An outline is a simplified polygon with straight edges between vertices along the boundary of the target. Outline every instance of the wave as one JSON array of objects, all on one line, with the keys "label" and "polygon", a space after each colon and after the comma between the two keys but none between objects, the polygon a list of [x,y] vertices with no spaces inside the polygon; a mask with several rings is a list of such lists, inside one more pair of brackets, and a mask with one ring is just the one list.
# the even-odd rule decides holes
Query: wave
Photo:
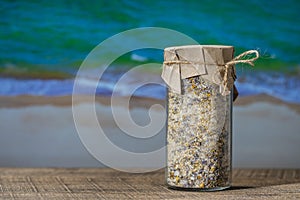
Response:
[{"label": "wave", "polygon": [[300,78],[297,76],[292,76],[280,73],[263,72],[259,72],[254,75],[253,73],[243,77],[242,78],[243,81],[237,81],[236,84],[237,87],[241,96],[244,96],[260,94],[266,94],[277,98],[282,100],[286,102],[295,103],[300,103],[300,94],[299,90],[300,86]]},{"label": "wave", "polygon": [[1,78],[0,78],[0,95],[7,96],[27,95],[40,96],[44,95],[49,96],[57,96],[70,95],[72,92],[73,85],[74,81],[72,79],[60,80],[54,79],[56,80],[50,80],[34,79],[30,80],[26,79]]},{"label": "wave", "polygon": [[[117,80],[124,74],[117,74],[107,74],[100,79],[100,81],[95,77],[87,76],[79,77],[78,82],[80,87],[77,93],[90,95],[92,94],[109,96],[113,93],[118,96],[135,96],[161,99],[165,99],[167,90],[166,87],[158,74],[152,74],[146,73],[137,75],[127,76],[126,77],[121,84],[116,87]],[[300,103],[300,94],[298,90],[300,87],[300,78],[293,76],[287,76],[283,74],[261,72],[254,75],[241,76],[236,83],[240,96],[245,96],[261,94],[267,94],[287,102],[294,103]],[[41,80],[39,79],[27,80],[8,78],[0,78],[0,95],[5,96],[31,95],[36,96],[57,96],[72,95],[73,91],[74,79],[58,80]],[[143,85],[145,79],[153,80],[156,84],[147,84]],[[134,88],[139,88],[132,93],[130,92]],[[92,90],[96,87],[96,91]]]}]

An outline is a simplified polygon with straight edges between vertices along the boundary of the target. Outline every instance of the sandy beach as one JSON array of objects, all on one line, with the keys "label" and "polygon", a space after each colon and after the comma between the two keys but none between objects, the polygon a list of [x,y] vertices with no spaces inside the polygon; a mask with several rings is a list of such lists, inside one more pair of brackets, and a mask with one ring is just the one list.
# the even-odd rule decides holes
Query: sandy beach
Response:
[{"label": "sandy beach", "polygon": [[[0,166],[45,167],[100,167],[104,166],[89,154],[81,142],[75,128],[72,112],[72,101],[71,96],[57,97],[42,97],[23,96],[13,97],[1,96],[0,101],[0,125],[1,129],[0,152]],[[274,98],[264,95],[259,96],[241,97],[234,103],[233,114],[234,126],[233,139],[233,166],[245,168],[300,168],[299,154],[300,150],[300,104],[288,104]],[[118,128],[112,117],[110,107],[110,99],[106,97],[96,97],[96,111],[102,127],[112,141],[123,149],[136,152],[145,152],[157,149],[163,146],[165,141],[165,129],[161,130],[158,134],[146,141],[142,141],[138,139],[127,136]],[[130,106],[130,113],[134,121],[141,126],[149,123],[148,108],[154,104],[166,104],[161,100],[149,99],[136,97],[131,99]],[[85,108],[92,103],[83,98],[75,103],[76,107],[83,110],[83,118]],[[119,97],[117,101],[118,112],[122,113],[128,110],[125,105],[124,98]],[[87,119],[85,123],[78,124],[85,127],[87,131],[94,129]],[[162,111],[153,109],[155,114],[160,115]]]}]

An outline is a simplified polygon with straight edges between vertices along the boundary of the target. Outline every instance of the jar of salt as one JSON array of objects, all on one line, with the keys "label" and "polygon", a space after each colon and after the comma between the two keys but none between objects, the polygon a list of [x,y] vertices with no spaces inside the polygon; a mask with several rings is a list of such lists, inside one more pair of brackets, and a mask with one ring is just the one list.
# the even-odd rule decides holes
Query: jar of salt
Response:
[{"label": "jar of salt", "polygon": [[231,148],[232,142],[232,90],[235,78],[235,68],[234,64],[226,64],[233,60],[234,48],[230,46],[206,45],[193,45],[191,46],[185,46],[169,47],[164,50],[164,64],[162,77],[168,86],[168,93],[167,108],[168,112],[167,129],[167,157],[166,180],[168,186],[172,188],[193,189],[209,191],[220,190],[228,188],[231,184],[232,164],[232,152]]}]

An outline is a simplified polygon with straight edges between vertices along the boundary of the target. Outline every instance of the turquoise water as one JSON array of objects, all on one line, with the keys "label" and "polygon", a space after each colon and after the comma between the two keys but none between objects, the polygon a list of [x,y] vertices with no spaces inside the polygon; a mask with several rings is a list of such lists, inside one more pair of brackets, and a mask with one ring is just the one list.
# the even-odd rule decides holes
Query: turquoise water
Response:
[{"label": "turquoise water", "polygon": [[[35,86],[36,79],[70,79],[76,72],[82,61],[93,48],[102,41],[111,36],[125,30],[140,27],[147,27],[151,26],[169,28],[179,31],[195,39],[201,44],[222,44],[235,46],[237,54],[249,49],[258,49],[263,57],[256,63],[255,69],[248,70],[244,67],[240,67],[237,74],[241,77],[246,77],[247,83],[239,82],[243,94],[267,93],[287,101],[298,102],[300,98],[295,92],[294,88],[299,86],[300,67],[299,63],[300,43],[300,32],[299,19],[300,1],[294,0],[281,1],[277,0],[272,1],[260,0],[234,1],[208,0],[196,1],[162,1],[156,2],[148,0],[144,1],[85,1],[57,0],[47,1],[41,0],[18,1],[0,0],[1,13],[0,24],[0,71],[2,78],[0,82],[8,87],[0,90],[0,94],[5,95],[31,94],[29,90],[25,85],[21,92],[14,85],[22,81],[26,83],[25,79]],[[129,56],[124,56],[117,64],[121,68],[143,60],[149,60],[162,61],[162,52],[138,51]],[[261,84],[264,89],[256,89],[246,84],[254,82],[262,75],[269,77],[267,82]],[[33,95],[48,95],[42,92],[44,86],[50,81],[44,80]],[[54,91],[49,95],[61,95],[61,92]],[[260,74],[256,78],[251,78],[253,74]],[[59,83],[64,85],[65,80]],[[67,88],[71,88],[68,84]]]}]

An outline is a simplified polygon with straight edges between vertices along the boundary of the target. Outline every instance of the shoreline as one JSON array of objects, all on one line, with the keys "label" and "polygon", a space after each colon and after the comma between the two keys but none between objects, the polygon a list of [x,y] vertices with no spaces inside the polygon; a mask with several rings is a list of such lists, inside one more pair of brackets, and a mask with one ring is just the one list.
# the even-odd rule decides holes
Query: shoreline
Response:
[{"label": "shoreline", "polygon": [[[49,105],[63,107],[67,107],[72,105],[72,96],[37,96],[22,95],[18,96],[0,96],[0,108],[19,108],[31,106],[40,106]],[[162,100],[153,98],[132,96],[130,99],[130,107],[147,108],[151,107],[154,104],[159,104],[164,105],[166,101]],[[95,96],[95,102],[105,106],[111,105],[111,100],[109,96]],[[84,103],[91,103],[90,97],[82,95],[83,96],[78,96],[78,98],[74,101],[76,105]],[[125,106],[126,101],[125,100],[129,97],[117,97],[116,100],[117,105]]]},{"label": "shoreline", "polygon": [[236,106],[244,106],[253,104],[261,102],[263,102],[278,105],[285,106],[292,110],[298,112],[296,113],[300,114],[300,104],[294,103],[286,102],[280,99],[264,94],[260,94],[258,95],[246,96],[242,97],[238,97],[234,103],[233,104],[234,108]]},{"label": "shoreline", "polygon": [[[61,107],[68,106],[72,106],[72,96],[39,96],[21,95],[18,96],[0,96],[0,108],[15,108],[31,106],[40,106],[44,105],[63,106]],[[258,95],[238,97],[236,101],[233,103],[233,107],[237,107],[249,105],[254,104],[260,102],[264,102],[288,107],[290,109],[300,114],[300,104],[285,102],[281,100],[271,96],[264,94],[260,94]],[[148,108],[152,106],[150,105],[156,104],[165,105],[166,100],[152,98],[146,97],[142,97],[132,96],[130,99],[130,108],[134,107],[143,108]],[[95,98],[96,102],[101,104],[107,106],[111,104],[111,100],[109,96],[96,96]],[[83,95],[75,101],[75,105],[82,103],[91,103],[88,97]],[[121,96],[116,99],[117,104],[125,106],[125,100],[129,97],[121,97]]]}]

